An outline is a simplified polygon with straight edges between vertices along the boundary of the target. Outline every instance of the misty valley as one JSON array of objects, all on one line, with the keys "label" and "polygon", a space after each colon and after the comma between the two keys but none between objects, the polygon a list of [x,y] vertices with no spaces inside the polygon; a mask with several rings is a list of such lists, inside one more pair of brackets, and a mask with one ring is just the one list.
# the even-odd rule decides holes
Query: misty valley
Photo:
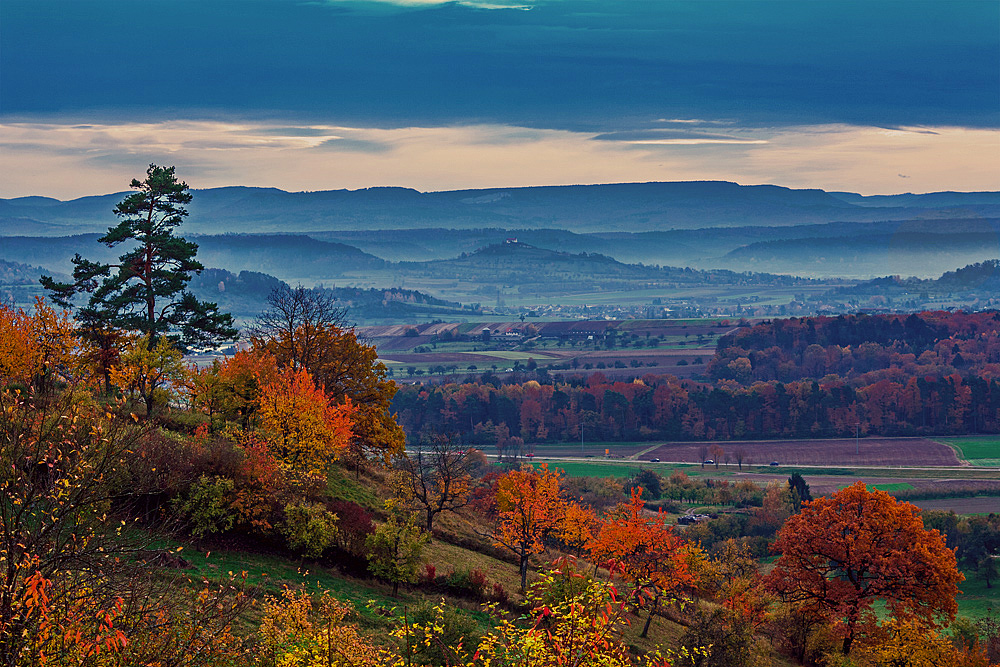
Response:
[{"label": "misty valley", "polygon": [[[291,285],[322,286],[334,290],[359,324],[515,317],[530,312],[547,319],[729,317],[762,317],[858,312],[895,312],[957,308],[975,309],[994,305],[996,260],[1000,254],[1000,196],[996,193],[941,193],[872,197],[843,193],[709,182],[550,187],[428,193],[392,188],[304,193],[255,188],[219,188],[196,192],[185,233],[199,245],[199,259],[211,270],[196,277],[191,289],[248,321],[276,279]],[[64,201],[35,197],[0,200],[0,291],[19,304],[31,300],[39,273],[66,274],[76,252],[106,261],[115,253],[97,243],[117,194]]]}]

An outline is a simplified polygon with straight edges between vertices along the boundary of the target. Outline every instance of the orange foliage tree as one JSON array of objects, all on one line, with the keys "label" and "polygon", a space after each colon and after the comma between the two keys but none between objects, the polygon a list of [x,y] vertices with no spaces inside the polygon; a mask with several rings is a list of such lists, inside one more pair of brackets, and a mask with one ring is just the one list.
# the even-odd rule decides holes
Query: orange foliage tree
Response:
[{"label": "orange foliage tree", "polygon": [[565,503],[560,496],[560,471],[548,469],[545,463],[537,470],[526,464],[519,470],[510,470],[495,481],[495,496],[498,524],[492,536],[496,543],[512,551],[518,557],[522,591],[526,588],[528,563],[530,555],[544,551],[543,539],[553,531],[560,521]]},{"label": "orange foliage tree", "polygon": [[226,421],[234,421],[244,428],[248,428],[256,417],[259,406],[262,385],[275,380],[278,372],[277,363],[273,356],[259,350],[237,351],[233,355],[202,369],[192,368],[187,387],[188,397],[193,407],[209,416],[211,428],[215,428],[214,421],[217,416]]},{"label": "orange foliage tree", "polygon": [[957,611],[957,586],[964,578],[957,568],[955,556],[938,531],[925,529],[917,508],[908,503],[900,503],[884,491],[868,490],[861,481],[832,495],[804,504],[801,513],[791,517],[782,529],[772,549],[781,554],[768,580],[769,586],[784,600],[801,606],[805,612],[819,614],[834,623],[843,636],[842,653],[848,655],[856,639],[870,632],[878,624],[873,604],[881,599],[897,620],[917,619],[933,628],[941,617],[952,621]]},{"label": "orange foliage tree", "polygon": [[695,576],[691,568],[690,555],[685,542],[666,524],[662,513],[652,514],[645,513],[640,488],[634,488],[629,502],[621,504],[612,511],[588,546],[592,557],[598,563],[609,563],[620,570],[625,578],[632,582],[636,588],[650,593],[653,601],[641,636],[646,637],[653,616],[662,597],[677,597],[683,589],[695,584]]},{"label": "orange foliage tree", "polygon": [[584,550],[598,528],[600,522],[594,511],[590,508],[575,502],[568,502],[564,509],[563,515],[555,531],[557,538],[570,549],[577,552]]},{"label": "orange foliage tree", "polygon": [[65,311],[59,312],[50,307],[41,299],[37,299],[32,312],[0,305],[0,384],[18,384],[45,392],[50,390],[57,379],[68,379],[85,369],[79,354],[81,345],[73,324]]},{"label": "orange foliage tree", "polygon": [[290,466],[308,472],[322,471],[348,447],[352,434],[352,417],[356,410],[350,401],[337,405],[333,404],[322,389],[317,387],[307,370],[287,368],[278,373],[274,379],[262,384],[258,412],[262,432],[268,435],[276,453]]},{"label": "orange foliage tree", "polygon": [[386,460],[403,452],[406,437],[390,410],[390,402],[396,391],[396,384],[387,378],[387,369],[378,359],[375,347],[359,341],[354,331],[346,326],[346,310],[336,306],[335,299],[324,291],[282,286],[268,296],[268,309],[261,313],[248,331],[255,348],[273,355],[280,367],[305,368],[335,403],[352,402],[356,407],[353,435],[343,457],[356,463],[369,456]]}]

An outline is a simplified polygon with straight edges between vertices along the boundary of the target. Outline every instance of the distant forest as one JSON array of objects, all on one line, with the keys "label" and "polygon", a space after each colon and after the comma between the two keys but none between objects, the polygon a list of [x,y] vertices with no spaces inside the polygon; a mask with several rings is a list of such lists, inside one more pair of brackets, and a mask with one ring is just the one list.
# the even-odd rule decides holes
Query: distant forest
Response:
[{"label": "distant forest", "polygon": [[579,441],[581,426],[590,440],[622,441],[664,439],[693,440],[853,436],[857,434],[886,436],[1000,432],[1000,312],[976,313],[927,312],[909,315],[855,315],[777,320],[742,329],[721,339],[708,369],[710,381],[681,380],[668,376],[649,375],[636,382],[612,382],[600,373],[554,382],[543,370],[509,385],[487,372],[478,381],[430,386],[402,386],[392,403],[407,433],[460,432],[470,443],[503,449],[515,438],[525,443]]}]

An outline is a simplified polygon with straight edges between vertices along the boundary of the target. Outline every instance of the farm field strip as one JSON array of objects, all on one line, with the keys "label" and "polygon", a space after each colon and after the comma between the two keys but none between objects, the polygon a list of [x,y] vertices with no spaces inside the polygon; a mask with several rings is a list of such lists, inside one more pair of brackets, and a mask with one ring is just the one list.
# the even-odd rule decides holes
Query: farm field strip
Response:
[{"label": "farm field strip", "polygon": [[921,499],[909,501],[924,510],[930,510],[953,511],[957,514],[979,514],[1000,513],[1000,497],[986,496],[978,496],[963,498]]},{"label": "farm field strip", "polygon": [[943,467],[960,466],[960,462],[953,448],[939,442],[922,438],[843,438],[835,439],[783,441],[778,440],[758,441],[698,442],[677,442],[666,444],[649,452],[648,456],[665,460],[697,462],[712,455],[706,452],[713,446],[721,447],[725,451],[721,460],[735,464],[738,453],[743,452],[743,465],[776,462],[783,466],[807,465],[836,467],[841,466],[859,467],[872,466]]},{"label": "farm field strip", "polygon": [[995,436],[975,436],[970,437],[938,438],[939,441],[955,449],[959,456],[973,466],[984,467],[1000,467],[1000,439]]},{"label": "farm field strip", "polygon": [[509,351],[479,351],[473,354],[479,354],[492,357],[511,360],[526,360],[530,358],[547,360],[556,359],[560,357],[547,354],[535,352]]}]

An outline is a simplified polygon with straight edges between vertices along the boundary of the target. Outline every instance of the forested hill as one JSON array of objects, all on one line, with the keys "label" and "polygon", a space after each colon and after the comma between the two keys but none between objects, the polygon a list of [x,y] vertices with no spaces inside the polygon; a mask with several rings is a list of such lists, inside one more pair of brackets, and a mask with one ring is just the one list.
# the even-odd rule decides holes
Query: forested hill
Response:
[{"label": "forested hill", "polygon": [[571,253],[541,248],[513,240],[504,243],[494,244],[452,259],[423,262],[401,262],[397,265],[400,271],[477,281],[487,274],[492,281],[501,281],[506,284],[553,283],[577,283],[582,286],[597,283],[606,286],[616,279],[628,280],[645,279],[680,283],[717,284],[794,284],[804,279],[763,273],[740,273],[727,270],[699,270],[688,268],[651,266],[640,264],[626,264],[599,253]]},{"label": "forested hill", "polygon": [[938,279],[924,279],[913,277],[889,276],[863,282],[854,286],[838,288],[834,296],[861,299],[872,296],[898,298],[910,295],[927,298],[936,296],[945,297],[988,300],[1000,293],[1000,259],[992,259],[981,262],[973,263],[959,269],[943,273]]},{"label": "forested hill", "polygon": [[[418,317],[468,316],[470,312],[459,303],[436,298],[418,291],[396,288],[316,287],[318,291],[333,298],[336,306],[347,309],[347,319],[353,323],[371,321],[411,320]],[[266,307],[266,300],[275,288],[288,285],[282,281],[268,274],[246,270],[235,273],[223,269],[209,268],[192,277],[189,288],[200,299],[218,303],[221,309],[234,315],[238,320],[245,321],[253,319]]]},{"label": "forested hill", "polygon": [[[665,182],[506,188],[422,193],[408,188],[376,188],[292,193],[273,188],[226,187],[194,191],[189,222],[200,234],[419,228],[560,228],[575,231],[649,231],[749,225],[787,225],[832,222],[995,216],[1000,214],[1000,193],[941,193],[870,198],[850,193],[829,193],[822,190],[798,190],[771,185],[746,186],[728,182]],[[109,213],[123,195],[119,193],[64,201],[39,197],[0,199],[0,235],[26,233],[49,236],[102,231],[108,226]]]}]

